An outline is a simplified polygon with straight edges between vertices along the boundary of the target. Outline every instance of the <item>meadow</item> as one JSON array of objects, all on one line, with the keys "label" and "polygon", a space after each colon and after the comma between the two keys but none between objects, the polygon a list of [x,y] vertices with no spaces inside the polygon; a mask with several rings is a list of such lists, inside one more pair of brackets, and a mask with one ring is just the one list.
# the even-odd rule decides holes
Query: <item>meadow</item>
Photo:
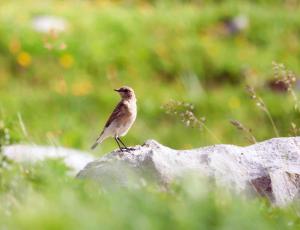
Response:
[{"label": "meadow", "polygon": [[[299,135],[299,109],[295,108],[300,87],[298,81],[285,82],[291,76],[296,78],[300,71],[300,3],[291,0],[255,1],[196,1],[169,1],[165,0],[149,1],[65,1],[1,0],[0,7],[0,145],[20,143],[63,146],[87,151],[97,136],[119,97],[112,89],[128,84],[135,89],[138,100],[138,119],[124,140],[129,145],[143,144],[147,139],[154,139],[167,146],[180,149],[193,148],[220,143],[247,145],[251,143],[245,136],[250,129],[257,142],[277,136],[288,136]],[[299,229],[299,209],[296,204],[284,209],[274,208],[264,199],[248,200],[226,192],[212,185],[207,186],[195,181],[174,185],[169,192],[161,191],[153,186],[133,191],[129,189],[108,191],[90,182],[75,180],[67,175],[67,169],[58,161],[47,161],[34,166],[28,165],[18,165],[5,159],[0,154],[0,229],[69,229],[163,229],[167,228],[182,229]],[[171,100],[192,105],[195,117],[206,125],[192,127],[167,111],[166,106]],[[51,31],[45,33],[37,30],[34,23],[44,16],[54,16],[63,20],[65,26],[62,32]],[[113,140],[106,140],[93,154],[99,157],[117,147]],[[267,113],[247,91],[246,85],[253,87],[258,98],[262,98]],[[230,120],[237,120],[246,127],[244,131],[231,124]],[[278,84],[278,77],[283,80]],[[274,131],[274,124],[278,132]]]}]

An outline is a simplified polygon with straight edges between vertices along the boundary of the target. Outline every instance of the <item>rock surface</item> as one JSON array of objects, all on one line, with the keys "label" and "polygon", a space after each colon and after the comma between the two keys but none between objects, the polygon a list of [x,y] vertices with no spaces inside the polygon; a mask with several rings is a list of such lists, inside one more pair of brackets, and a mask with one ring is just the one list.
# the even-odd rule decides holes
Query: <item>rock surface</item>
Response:
[{"label": "rock surface", "polygon": [[150,180],[164,184],[168,184],[177,178],[181,178],[188,173],[192,172],[202,176],[206,176],[213,179],[218,185],[230,187],[239,193],[246,194],[253,193],[265,196],[272,202],[277,205],[282,206],[292,201],[300,195],[300,137],[290,137],[288,138],[276,138],[245,147],[240,147],[232,145],[216,145],[190,150],[175,150],[164,146],[152,140],[147,141],[144,145],[135,147],[133,151],[125,152],[115,151],[101,158],[86,165],[84,169],[80,171],[77,177],[94,179],[102,183],[116,184],[125,186],[132,182],[138,186]]},{"label": "rock surface", "polygon": [[82,152],[77,150],[60,147],[46,146],[22,145],[21,144],[17,145],[3,146],[3,155],[9,159],[21,163],[26,162],[33,163],[44,160],[49,159],[62,159],[68,168],[69,167],[71,170],[71,174],[75,175],[89,162],[93,161],[95,158],[87,152]]}]

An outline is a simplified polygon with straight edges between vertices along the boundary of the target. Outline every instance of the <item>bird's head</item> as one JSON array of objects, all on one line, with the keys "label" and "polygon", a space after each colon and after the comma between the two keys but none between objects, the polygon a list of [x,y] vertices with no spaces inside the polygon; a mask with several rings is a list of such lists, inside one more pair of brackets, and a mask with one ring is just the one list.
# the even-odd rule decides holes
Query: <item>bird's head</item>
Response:
[{"label": "bird's head", "polygon": [[135,97],[135,95],[133,89],[127,86],[124,86],[118,89],[115,89],[115,91],[119,93],[123,100],[124,99],[130,99]]}]

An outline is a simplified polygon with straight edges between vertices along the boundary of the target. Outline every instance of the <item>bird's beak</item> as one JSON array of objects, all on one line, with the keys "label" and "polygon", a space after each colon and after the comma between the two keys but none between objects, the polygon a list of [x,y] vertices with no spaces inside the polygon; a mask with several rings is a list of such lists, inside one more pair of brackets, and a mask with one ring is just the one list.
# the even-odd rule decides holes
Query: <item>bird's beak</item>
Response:
[{"label": "bird's beak", "polygon": [[119,92],[121,91],[118,89],[114,89],[114,91]]}]

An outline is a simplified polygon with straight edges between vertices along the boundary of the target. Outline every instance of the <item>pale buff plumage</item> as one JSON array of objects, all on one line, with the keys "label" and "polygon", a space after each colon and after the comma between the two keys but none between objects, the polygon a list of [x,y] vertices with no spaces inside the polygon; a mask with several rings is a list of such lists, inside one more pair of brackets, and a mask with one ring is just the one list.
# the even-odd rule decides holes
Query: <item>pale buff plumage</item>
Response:
[{"label": "pale buff plumage", "polygon": [[[99,144],[103,142],[106,138],[110,137],[114,137],[120,149],[121,150],[126,149],[130,149],[125,146],[125,144],[121,141],[120,137],[125,136],[133,124],[136,118],[137,113],[136,98],[133,89],[129,87],[125,86],[118,89],[114,91],[118,91],[122,99],[117,105],[107,121],[103,130],[93,146],[90,148],[94,149]],[[123,147],[120,146],[123,145]]]}]

